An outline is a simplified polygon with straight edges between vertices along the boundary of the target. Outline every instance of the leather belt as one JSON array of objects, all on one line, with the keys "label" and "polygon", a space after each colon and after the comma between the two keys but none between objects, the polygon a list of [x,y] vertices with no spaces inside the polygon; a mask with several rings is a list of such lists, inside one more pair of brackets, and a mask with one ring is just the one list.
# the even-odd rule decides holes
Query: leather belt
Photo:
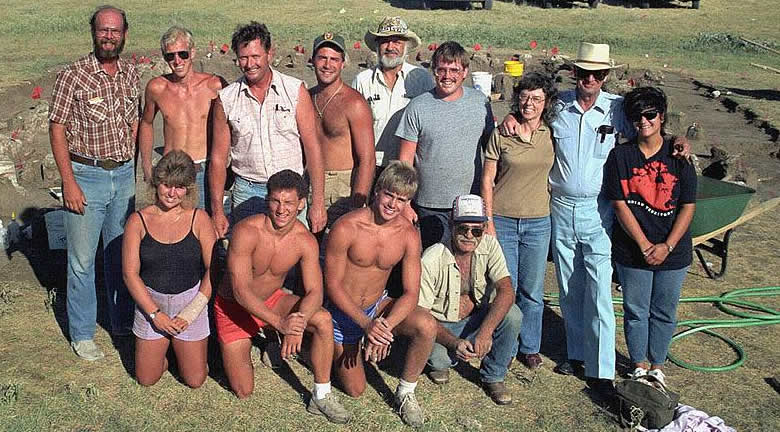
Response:
[{"label": "leather belt", "polygon": [[116,169],[126,164],[130,160],[120,161],[116,161],[108,159],[101,160],[88,158],[71,152],[69,153],[71,161],[82,164],[101,168],[105,170],[111,170]]}]

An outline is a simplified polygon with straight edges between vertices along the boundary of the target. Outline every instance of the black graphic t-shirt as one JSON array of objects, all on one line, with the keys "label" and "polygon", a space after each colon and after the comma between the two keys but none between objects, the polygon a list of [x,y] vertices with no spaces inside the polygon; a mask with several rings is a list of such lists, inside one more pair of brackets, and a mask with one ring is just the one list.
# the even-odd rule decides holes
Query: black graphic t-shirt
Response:
[{"label": "black graphic t-shirt", "polygon": [[[605,166],[604,185],[608,199],[625,201],[649,241],[654,244],[663,243],[671,231],[681,205],[688,203],[695,203],[697,178],[693,165],[683,159],[678,159],[671,156],[673,147],[671,139],[666,137],[658,153],[646,159],[636,142],[615,147],[610,153]],[[692,239],[689,231],[682,236],[675,248],[661,265],[651,266],[645,262],[641,249],[625,231],[620,224],[616,223],[613,230],[612,243],[612,255],[616,262],[628,267],[658,270],[670,270],[684,268],[692,263]]]}]

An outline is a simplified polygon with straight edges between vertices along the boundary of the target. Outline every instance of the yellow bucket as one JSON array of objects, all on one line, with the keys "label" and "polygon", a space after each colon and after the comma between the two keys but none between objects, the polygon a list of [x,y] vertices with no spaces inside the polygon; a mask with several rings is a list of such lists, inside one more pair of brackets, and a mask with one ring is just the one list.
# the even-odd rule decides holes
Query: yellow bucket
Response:
[{"label": "yellow bucket", "polygon": [[516,77],[522,76],[524,69],[524,64],[521,62],[513,60],[509,60],[504,62],[505,67],[503,71],[511,76]]}]

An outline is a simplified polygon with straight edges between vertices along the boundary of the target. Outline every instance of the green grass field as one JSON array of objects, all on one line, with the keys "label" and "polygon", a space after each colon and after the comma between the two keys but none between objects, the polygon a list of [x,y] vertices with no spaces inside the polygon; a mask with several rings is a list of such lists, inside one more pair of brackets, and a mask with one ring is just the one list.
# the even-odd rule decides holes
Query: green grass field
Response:
[{"label": "green grass field", "polygon": [[[425,43],[453,39],[469,47],[478,42],[483,46],[519,51],[530,50],[529,41],[538,41],[537,52],[557,45],[563,54],[574,55],[579,41],[586,40],[610,43],[613,49],[613,57],[632,66],[679,71],[714,84],[744,89],[778,89],[779,74],[752,67],[750,62],[780,68],[780,56],[740,42],[740,36],[776,48],[780,47],[777,32],[780,13],[774,0],[704,0],[699,10],[689,9],[690,2],[660,3],[672,7],[644,9],[615,6],[619,1],[605,1],[596,9],[588,9],[585,2],[579,0],[567,9],[545,9],[535,6],[521,6],[497,0],[492,11],[422,10],[394,7],[395,2],[372,0],[301,0],[297,1],[189,0],[162,3],[148,0],[132,0],[116,3],[128,11],[131,28],[126,52],[155,52],[159,36],[172,23],[190,27],[202,47],[211,40],[220,43],[227,42],[236,24],[253,19],[266,23],[280,46],[291,46],[300,42],[307,46],[316,35],[328,30],[342,33],[348,41],[360,40],[367,29],[375,27],[381,17],[387,15],[403,15]],[[54,66],[65,63],[91,49],[87,20],[94,7],[104,2],[64,0],[47,1],[44,8],[37,2],[7,0],[2,2],[5,17],[0,24],[0,89],[29,81],[52,71]],[[744,103],[767,119],[779,119],[780,109],[765,101],[750,99]]]}]

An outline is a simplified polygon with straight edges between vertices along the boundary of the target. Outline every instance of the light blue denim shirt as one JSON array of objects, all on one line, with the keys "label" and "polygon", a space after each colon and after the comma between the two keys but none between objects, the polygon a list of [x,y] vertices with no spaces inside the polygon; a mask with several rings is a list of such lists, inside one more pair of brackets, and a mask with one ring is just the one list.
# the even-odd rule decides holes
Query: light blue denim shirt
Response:
[{"label": "light blue denim shirt", "polygon": [[[618,133],[627,139],[633,138],[636,132],[634,127],[626,118],[623,108],[623,97],[601,91],[594,105],[588,111],[584,111],[576,101],[575,90],[562,93],[556,107],[558,114],[552,125],[555,147],[555,161],[549,176],[551,191],[554,196],[566,196],[582,198],[598,196],[602,190],[603,168],[609,153],[617,142]],[[614,133],[602,135],[597,131],[601,125],[610,125],[614,127]]]}]

